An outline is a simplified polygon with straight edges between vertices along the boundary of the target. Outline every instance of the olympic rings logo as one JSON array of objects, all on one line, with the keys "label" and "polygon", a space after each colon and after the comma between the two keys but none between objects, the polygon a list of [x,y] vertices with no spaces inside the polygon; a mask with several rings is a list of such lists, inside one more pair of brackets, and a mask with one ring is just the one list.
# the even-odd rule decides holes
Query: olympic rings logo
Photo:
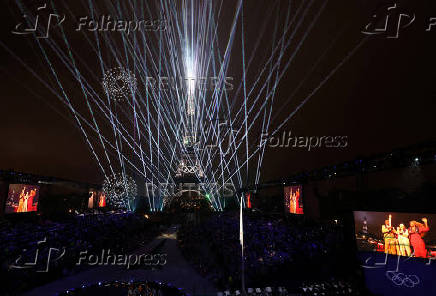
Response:
[{"label": "olympic rings logo", "polygon": [[418,276],[414,275],[405,275],[404,273],[392,271],[387,271],[386,273],[386,277],[394,283],[395,285],[400,286],[404,286],[409,288],[413,288],[420,283],[420,280]]}]

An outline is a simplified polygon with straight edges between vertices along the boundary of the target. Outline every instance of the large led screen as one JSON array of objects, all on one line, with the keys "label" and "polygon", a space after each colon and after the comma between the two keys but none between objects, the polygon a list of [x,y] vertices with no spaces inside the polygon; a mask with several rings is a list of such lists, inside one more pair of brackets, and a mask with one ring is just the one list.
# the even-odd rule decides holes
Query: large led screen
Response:
[{"label": "large led screen", "polygon": [[106,196],[104,192],[100,191],[99,193],[98,191],[98,207],[105,207],[106,205]]},{"label": "large led screen", "polygon": [[436,218],[436,214],[380,212],[354,211],[355,231],[358,253],[367,288],[375,295],[413,296],[418,295],[436,295],[436,287],[434,279],[436,278],[436,232],[433,228]]},{"label": "large led screen", "polygon": [[94,203],[96,202],[97,198],[97,191],[93,190],[90,190],[89,193],[88,204],[88,208],[94,208]]},{"label": "large led screen", "polygon": [[295,214],[304,214],[303,207],[302,192],[302,188],[301,184],[296,186],[288,186],[284,188],[284,196],[285,212]]},{"label": "large led screen", "polygon": [[432,225],[436,220],[436,214],[399,213],[377,212],[368,212],[354,211],[356,239],[359,251],[371,251],[403,256],[427,258],[436,255],[434,248],[436,244],[436,230],[432,230]]},{"label": "large led screen", "polygon": [[39,192],[39,187],[34,185],[20,184],[9,184],[9,190],[5,208],[5,213],[20,213],[37,211],[38,206]]}]

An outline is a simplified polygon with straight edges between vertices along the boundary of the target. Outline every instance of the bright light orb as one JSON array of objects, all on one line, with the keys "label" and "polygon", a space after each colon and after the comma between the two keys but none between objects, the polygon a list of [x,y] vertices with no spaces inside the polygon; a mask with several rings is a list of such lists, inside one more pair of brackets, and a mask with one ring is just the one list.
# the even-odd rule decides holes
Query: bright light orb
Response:
[{"label": "bright light orb", "polygon": [[185,71],[186,77],[185,77],[187,84],[188,90],[188,94],[192,94],[195,89],[196,73],[194,60],[188,50],[187,53],[184,60],[185,64]]}]

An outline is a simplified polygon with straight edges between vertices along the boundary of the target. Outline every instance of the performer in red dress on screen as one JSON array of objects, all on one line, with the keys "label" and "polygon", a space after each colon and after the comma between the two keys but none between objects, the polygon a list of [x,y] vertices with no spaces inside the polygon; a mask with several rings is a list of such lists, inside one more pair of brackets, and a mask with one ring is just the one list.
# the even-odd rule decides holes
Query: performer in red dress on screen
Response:
[{"label": "performer in red dress on screen", "polygon": [[37,210],[33,208],[33,202],[34,198],[36,195],[36,190],[34,189],[32,189],[29,194],[29,197],[27,201],[27,211],[34,211]]},{"label": "performer in red dress on screen", "polygon": [[410,226],[409,230],[410,238],[409,237],[411,246],[412,245],[414,252],[415,257],[421,257],[426,258],[427,256],[427,250],[425,246],[425,243],[422,237],[425,233],[429,231],[428,222],[427,223],[427,218],[422,218],[423,223],[425,224],[422,224],[416,221],[410,221]]},{"label": "performer in red dress on screen", "polygon": [[99,200],[99,207],[105,207],[106,205],[106,197],[104,193],[100,193]]}]

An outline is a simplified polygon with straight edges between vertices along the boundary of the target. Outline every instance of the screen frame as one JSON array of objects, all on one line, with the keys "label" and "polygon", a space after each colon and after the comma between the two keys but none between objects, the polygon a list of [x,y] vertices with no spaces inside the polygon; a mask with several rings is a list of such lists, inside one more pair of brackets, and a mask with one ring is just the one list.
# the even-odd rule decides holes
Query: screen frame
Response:
[{"label": "screen frame", "polygon": [[[26,214],[31,214],[38,213],[40,210],[40,200],[41,196],[40,195],[41,191],[41,187],[37,184],[33,183],[8,183],[7,186],[7,192],[6,196],[4,200],[3,209],[3,214],[5,215]],[[37,200],[36,209],[31,211],[21,212],[11,212],[6,209],[10,208],[7,205],[9,198],[10,198],[11,186],[15,185],[29,186],[36,187],[37,189],[37,194],[36,192]]]},{"label": "screen frame", "polygon": [[[303,189],[304,189],[302,184],[290,184],[292,185],[287,185],[283,186],[283,194],[284,202],[283,204],[285,213],[287,214],[300,215],[304,215],[305,213],[304,204],[306,203],[304,202]],[[287,194],[290,190],[290,189],[287,192],[287,188],[295,188],[299,188],[300,192],[299,196],[298,205],[296,208],[296,212],[295,213],[291,212],[290,207],[289,205],[288,207],[288,199]],[[289,200],[289,204],[290,206],[290,202]]]}]

